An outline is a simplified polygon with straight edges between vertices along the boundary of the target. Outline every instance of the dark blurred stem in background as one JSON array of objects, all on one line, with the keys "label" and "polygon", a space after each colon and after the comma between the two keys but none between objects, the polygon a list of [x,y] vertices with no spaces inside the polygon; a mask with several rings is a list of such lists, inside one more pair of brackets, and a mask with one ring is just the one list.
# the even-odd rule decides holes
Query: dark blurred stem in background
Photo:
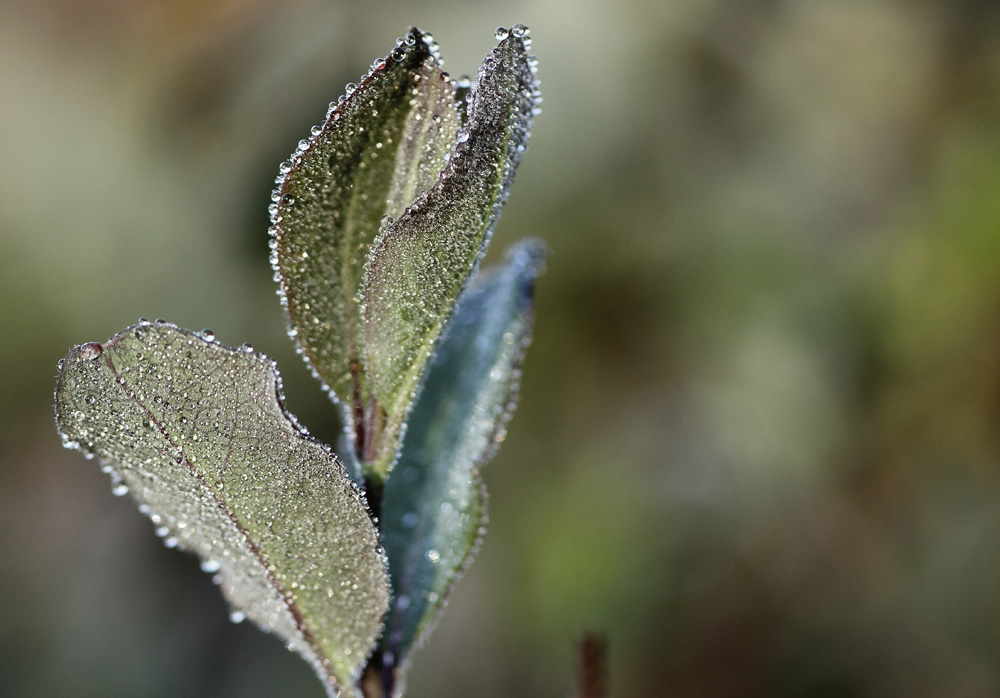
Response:
[{"label": "dark blurred stem in background", "polygon": [[607,650],[605,639],[593,633],[586,633],[579,644],[579,676],[575,698],[607,698],[609,694],[608,689]]}]

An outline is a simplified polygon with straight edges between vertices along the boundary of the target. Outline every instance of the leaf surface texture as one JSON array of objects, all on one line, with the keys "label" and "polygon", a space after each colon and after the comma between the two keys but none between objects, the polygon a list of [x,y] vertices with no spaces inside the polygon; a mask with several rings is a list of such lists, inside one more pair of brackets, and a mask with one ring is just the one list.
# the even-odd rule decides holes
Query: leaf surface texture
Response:
[{"label": "leaf surface texture", "polygon": [[484,252],[529,135],[532,120],[539,98],[532,59],[527,55],[523,39],[512,34],[500,42],[485,60],[470,94],[468,122],[459,133],[458,142],[437,182],[382,231],[374,243],[363,282],[362,313],[364,336],[364,368],[373,395],[385,411],[386,421],[372,469],[384,474],[391,468],[409,409],[426,364],[460,294]]},{"label": "leaf surface texture", "polygon": [[271,360],[248,349],[229,349],[206,337],[160,322],[129,327],[104,344],[90,343],[75,347],[61,363],[56,395],[57,424],[67,444],[102,459],[112,476],[117,494],[130,491],[169,543],[198,554],[206,571],[215,572],[224,594],[237,611],[282,639],[311,663],[331,694],[353,695],[353,679],[368,655],[380,631],[388,594],[385,564],[374,527],[360,493],[331,451],[310,437],[283,408],[278,375]]}]

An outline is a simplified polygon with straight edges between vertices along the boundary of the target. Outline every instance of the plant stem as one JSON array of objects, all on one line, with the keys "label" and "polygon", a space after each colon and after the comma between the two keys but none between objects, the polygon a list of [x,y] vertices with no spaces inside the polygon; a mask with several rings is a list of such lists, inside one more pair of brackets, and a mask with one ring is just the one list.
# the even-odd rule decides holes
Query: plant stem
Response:
[{"label": "plant stem", "polygon": [[580,657],[578,687],[576,698],[607,698],[609,694],[608,687],[607,648],[604,639],[592,633],[587,633],[581,640],[579,648]]}]

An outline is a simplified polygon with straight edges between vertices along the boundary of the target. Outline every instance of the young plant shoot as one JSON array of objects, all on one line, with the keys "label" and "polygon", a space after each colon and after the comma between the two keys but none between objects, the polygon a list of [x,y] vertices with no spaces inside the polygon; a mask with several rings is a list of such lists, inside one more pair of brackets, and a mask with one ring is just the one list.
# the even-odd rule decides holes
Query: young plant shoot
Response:
[{"label": "young plant shoot", "polygon": [[191,332],[166,322],[141,320],[105,342],[76,345],[60,363],[55,419],[66,446],[100,459],[117,495],[131,493],[166,544],[196,553],[231,605],[233,620],[248,618],[309,661],[331,696],[400,696],[411,652],[427,633],[481,537],[485,520],[485,495],[480,472],[502,439],[515,401],[522,359],[531,337],[533,285],[543,266],[544,248],[534,240],[516,244],[498,268],[477,271],[527,141],[540,100],[527,28],[520,24],[496,30],[497,43],[472,81],[448,77],[432,36],[413,28],[338,101],[280,168],[270,208],[272,263],[297,349],[340,410],[345,431],[337,452],[313,439],[285,408],[276,364],[246,344],[236,349],[221,345],[210,331]]}]

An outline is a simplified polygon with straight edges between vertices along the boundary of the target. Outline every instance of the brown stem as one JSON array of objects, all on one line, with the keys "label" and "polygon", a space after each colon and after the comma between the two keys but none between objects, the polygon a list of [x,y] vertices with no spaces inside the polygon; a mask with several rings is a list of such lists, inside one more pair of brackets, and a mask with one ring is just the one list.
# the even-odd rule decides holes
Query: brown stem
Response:
[{"label": "brown stem", "polygon": [[607,652],[606,644],[603,638],[588,632],[582,639],[579,648],[580,658],[578,688],[575,698],[607,698],[609,694],[608,687]]},{"label": "brown stem", "polygon": [[363,445],[361,459],[363,463],[371,463],[377,454],[385,424],[385,412],[373,395],[369,401],[368,409],[365,414],[365,425]]},{"label": "brown stem", "polygon": [[364,698],[389,698],[383,687],[380,668],[377,664],[376,659],[376,655],[373,656],[363,672],[359,680],[359,687]]},{"label": "brown stem", "polygon": [[355,452],[359,460],[361,460],[364,446],[365,436],[365,416],[360,384],[361,378],[361,369],[360,362],[356,359],[351,361],[350,366],[350,370],[352,382],[352,412],[354,432],[354,442]]}]

